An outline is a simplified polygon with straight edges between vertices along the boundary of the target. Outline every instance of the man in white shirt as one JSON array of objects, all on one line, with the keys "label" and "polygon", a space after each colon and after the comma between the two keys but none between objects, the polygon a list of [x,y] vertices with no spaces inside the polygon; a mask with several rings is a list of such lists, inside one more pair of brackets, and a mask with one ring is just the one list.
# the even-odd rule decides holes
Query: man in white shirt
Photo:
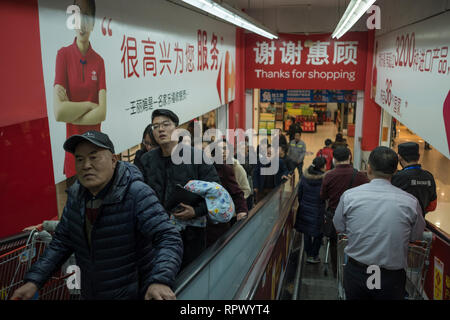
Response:
[{"label": "man in white shirt", "polygon": [[[344,270],[344,287],[347,299],[403,299],[405,295],[405,289],[408,245],[410,241],[421,239],[425,226],[421,208],[417,199],[408,193],[392,185],[390,181],[397,168],[398,162],[397,154],[392,150],[386,147],[377,147],[371,152],[367,171],[370,183],[346,191],[341,197],[333,220],[336,230],[347,235],[348,241],[345,251],[349,258]],[[379,285],[369,285],[368,279],[378,267],[380,271]]]}]

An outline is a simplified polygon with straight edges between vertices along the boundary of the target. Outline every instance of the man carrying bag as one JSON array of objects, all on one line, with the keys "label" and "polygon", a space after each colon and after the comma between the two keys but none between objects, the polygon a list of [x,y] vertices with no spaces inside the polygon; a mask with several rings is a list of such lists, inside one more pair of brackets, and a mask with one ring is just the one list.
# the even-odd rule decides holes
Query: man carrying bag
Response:
[{"label": "man carrying bag", "polygon": [[[336,233],[337,233],[333,223],[334,214],[335,212],[335,208],[330,208],[328,205],[328,200],[327,203],[327,207],[324,218],[323,230],[323,234],[328,238],[332,238],[336,237]],[[359,172],[357,170],[353,168],[353,171],[351,179],[349,184],[347,190],[353,187],[354,180],[357,172]]]}]

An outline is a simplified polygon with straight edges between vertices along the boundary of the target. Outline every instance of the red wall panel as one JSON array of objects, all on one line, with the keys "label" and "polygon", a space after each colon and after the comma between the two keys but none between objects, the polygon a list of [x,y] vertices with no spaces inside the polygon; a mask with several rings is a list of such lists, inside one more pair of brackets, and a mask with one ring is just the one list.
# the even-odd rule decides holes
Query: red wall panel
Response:
[{"label": "red wall panel", "polygon": [[[443,300],[450,300],[450,271],[449,267],[450,263],[450,246],[449,239],[442,238],[436,235],[433,235],[433,240],[429,258],[429,268],[425,279],[424,288],[426,294],[429,300],[434,300],[434,295],[435,285],[439,284],[443,289],[442,296]],[[443,271],[442,278],[438,279],[434,270],[435,266],[435,256],[443,263]]]},{"label": "red wall panel", "polygon": [[245,35],[243,29],[237,27],[236,32],[236,67],[235,94],[235,98],[229,105],[229,129],[234,129],[238,128],[245,129],[245,117],[246,113],[245,100]]},{"label": "red wall panel", "polygon": [[371,151],[379,145],[379,137],[381,114],[381,107],[376,104],[370,97],[371,87],[373,56],[373,51],[375,31],[373,30],[369,30],[368,35],[367,59],[366,70],[365,95],[364,96],[364,106],[362,130],[362,136],[361,147],[362,151]]},{"label": "red wall panel", "polygon": [[24,227],[42,222],[57,215],[57,207],[45,96],[41,57],[39,26],[38,5],[36,0],[0,2],[0,28],[2,32],[2,41],[9,46],[2,50],[0,62],[2,72],[0,104],[0,238],[20,232]]},{"label": "red wall panel", "polygon": [[40,45],[38,6],[36,0],[16,1],[0,1],[0,29],[2,33],[2,43],[8,47],[2,47],[0,63],[2,74],[0,85],[2,92],[0,96],[0,127],[35,119],[47,117]]},{"label": "red wall panel", "polygon": [[57,215],[57,205],[52,163],[49,131],[47,117],[0,128],[0,184],[1,188],[0,197],[0,237],[12,235],[21,231],[24,227],[40,223],[45,219],[49,219]]}]

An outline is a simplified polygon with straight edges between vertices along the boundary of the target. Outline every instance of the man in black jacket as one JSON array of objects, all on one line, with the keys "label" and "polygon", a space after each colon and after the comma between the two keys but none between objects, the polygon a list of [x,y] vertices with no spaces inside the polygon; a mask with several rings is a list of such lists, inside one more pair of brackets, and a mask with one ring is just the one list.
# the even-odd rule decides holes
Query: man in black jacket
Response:
[{"label": "man in black jacket", "polygon": [[295,137],[295,133],[298,132],[302,133],[302,130],[301,123],[297,122],[296,121],[295,117],[291,117],[291,120],[292,122],[288,130],[288,134],[291,142]]},{"label": "man in black jacket", "polygon": [[293,161],[293,160],[288,157],[287,156],[289,148],[289,146],[287,145],[280,145],[279,148],[279,155],[280,159],[284,161],[285,164],[289,175],[292,174],[297,167],[297,166]]},{"label": "man in black jacket", "polygon": [[411,194],[417,198],[419,202],[424,215],[428,212],[436,210],[437,203],[436,184],[433,176],[429,171],[423,170],[419,162],[420,156],[418,143],[413,142],[407,142],[398,145],[398,152],[399,162],[404,169],[395,173],[392,178],[391,184]]},{"label": "man in black jacket", "polygon": [[166,213],[153,192],[143,181],[142,175],[135,165],[115,160],[114,147],[107,135],[96,131],[89,131],[81,135],[73,135],[64,144],[64,149],[75,155],[75,166],[78,180],[68,191],[68,199],[53,239],[44,253],[25,276],[25,284],[14,292],[13,299],[30,299],[39,290],[57,269],[74,253],[77,264],[81,271],[81,294],[83,299],[176,299],[171,289],[180,266],[182,254],[182,242],[179,233],[169,221]]},{"label": "man in black jacket", "polygon": [[[188,163],[174,164],[171,156],[178,143],[178,139],[172,140],[172,135],[177,127],[179,122],[178,118],[172,111],[165,109],[157,109],[152,114],[152,132],[154,139],[160,148],[147,152],[141,159],[142,166],[140,168],[144,175],[145,181],[148,185],[154,189],[159,199],[165,208],[170,211],[168,207],[176,191],[176,185],[178,184],[184,187],[189,180],[196,180],[220,183],[220,180],[213,165],[204,164],[202,150],[196,150],[189,146],[184,146],[182,151],[188,148],[192,152]],[[182,268],[186,266],[202,253],[206,246],[206,223],[205,226],[187,226],[181,233],[183,239],[184,249]],[[208,212],[205,200],[194,207],[181,203],[176,210],[171,212],[177,219],[186,220],[206,216]],[[195,152],[200,152],[202,155],[201,163],[196,164],[194,160]]]}]

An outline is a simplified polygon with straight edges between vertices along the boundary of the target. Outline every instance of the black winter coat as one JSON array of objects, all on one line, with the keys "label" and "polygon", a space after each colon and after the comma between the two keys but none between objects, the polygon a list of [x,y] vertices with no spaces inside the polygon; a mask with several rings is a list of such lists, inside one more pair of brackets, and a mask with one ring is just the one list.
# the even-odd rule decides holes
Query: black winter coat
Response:
[{"label": "black winter coat", "polygon": [[288,130],[288,134],[290,139],[290,141],[294,140],[295,136],[295,132],[302,132],[302,128],[300,123],[296,122],[296,123],[291,124]]},{"label": "black winter coat", "polygon": [[141,161],[142,156],[148,151],[146,150],[140,149],[138,150],[137,150],[135,155],[134,164],[139,168],[143,167],[142,166]]},{"label": "black winter coat", "polygon": [[91,235],[92,241],[90,250],[85,232],[85,196],[88,192],[78,181],[68,189],[68,200],[52,241],[42,256],[25,276],[25,281],[31,281],[41,288],[46,281],[66,260],[74,251],[77,264],[81,270],[81,294],[83,299],[142,299],[149,285],[153,283],[159,283],[172,286],[180,266],[183,253],[181,235],[168,220],[168,216],[152,190],[143,182],[143,178],[137,167],[132,164],[118,161],[113,182],[102,203],[101,212],[94,224]]},{"label": "black winter coat", "polygon": [[[221,183],[214,165],[204,164],[194,164],[194,148],[191,147],[191,164],[186,164],[182,163],[177,165],[172,162],[171,157],[163,157],[162,150],[158,148],[145,153],[141,158],[142,167],[140,168],[144,175],[145,182],[152,187],[161,203],[166,207],[170,200],[173,196],[175,191],[175,186],[179,184],[184,187],[190,180],[198,180],[212,182]],[[208,211],[205,201],[202,201],[198,206],[194,208],[196,216],[202,216],[207,215]]]},{"label": "black winter coat", "polygon": [[[264,175],[261,173],[261,169],[265,167],[266,168],[270,167],[270,164],[264,165],[260,162],[258,162],[255,166],[254,170],[253,171],[253,187],[254,189],[258,189],[258,191],[262,191],[264,188],[265,183],[265,179],[273,177],[270,175]],[[286,177],[289,173],[289,172],[284,161],[280,158],[279,159],[279,165],[277,173],[273,176],[275,176],[274,183],[274,187],[280,186],[283,181],[282,180],[282,176],[286,175]]]},{"label": "black winter coat", "polygon": [[320,236],[325,212],[325,201],[320,199],[320,191],[324,174],[323,172],[310,170],[305,170],[300,182],[298,193],[299,206],[297,212],[295,227],[297,231],[313,236]]}]

